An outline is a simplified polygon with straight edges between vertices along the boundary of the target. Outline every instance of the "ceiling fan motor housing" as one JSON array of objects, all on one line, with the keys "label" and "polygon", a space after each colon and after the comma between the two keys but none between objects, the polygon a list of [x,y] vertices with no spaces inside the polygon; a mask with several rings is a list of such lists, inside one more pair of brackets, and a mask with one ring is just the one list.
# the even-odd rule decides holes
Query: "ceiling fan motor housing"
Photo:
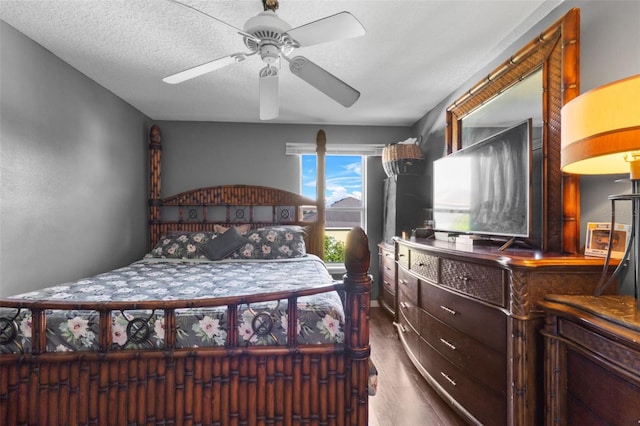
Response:
[{"label": "ceiling fan motor housing", "polygon": [[276,13],[270,10],[268,10],[260,13],[246,22],[244,26],[244,31],[255,36],[259,41],[245,37],[244,40],[246,46],[253,51],[260,51],[261,57],[265,63],[272,64],[278,60],[280,53],[285,45],[283,34],[292,28],[290,25],[278,17]]}]

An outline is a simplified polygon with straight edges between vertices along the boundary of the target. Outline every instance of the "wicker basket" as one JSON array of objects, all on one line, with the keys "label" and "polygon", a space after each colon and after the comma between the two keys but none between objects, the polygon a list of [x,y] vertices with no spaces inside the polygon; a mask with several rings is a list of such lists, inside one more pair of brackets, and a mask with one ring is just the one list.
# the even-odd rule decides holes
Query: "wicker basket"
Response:
[{"label": "wicker basket", "polygon": [[392,144],[384,147],[382,151],[382,165],[388,177],[401,174],[423,174],[425,169],[425,159],[419,145],[415,144]]}]

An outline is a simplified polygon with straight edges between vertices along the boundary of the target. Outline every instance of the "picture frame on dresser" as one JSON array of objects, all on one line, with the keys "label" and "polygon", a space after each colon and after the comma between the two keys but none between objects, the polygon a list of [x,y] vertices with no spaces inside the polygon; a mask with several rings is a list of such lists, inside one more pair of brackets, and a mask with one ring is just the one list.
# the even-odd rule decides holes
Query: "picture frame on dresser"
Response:
[{"label": "picture frame on dresser", "polygon": [[615,223],[614,226],[613,235],[610,237],[611,222],[588,222],[586,227],[585,246],[585,255],[592,256],[606,257],[610,244],[611,250],[610,254],[611,258],[619,259],[623,258],[625,252],[630,241],[631,229],[630,225]]}]

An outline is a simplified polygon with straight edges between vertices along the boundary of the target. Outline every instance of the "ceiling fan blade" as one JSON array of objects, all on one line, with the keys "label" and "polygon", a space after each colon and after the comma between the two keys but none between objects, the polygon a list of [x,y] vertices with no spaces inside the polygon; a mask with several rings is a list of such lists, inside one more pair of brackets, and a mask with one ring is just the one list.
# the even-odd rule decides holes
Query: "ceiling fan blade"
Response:
[{"label": "ceiling fan blade", "polygon": [[253,40],[260,43],[260,39],[253,35],[248,33],[243,30],[232,25],[214,16],[207,13],[187,4],[181,2],[177,0],[167,0],[173,3],[196,12],[216,21],[231,28],[243,36]]},{"label": "ceiling fan blade", "polygon": [[267,66],[260,70],[259,90],[260,96],[260,120],[271,120],[279,117],[279,98],[278,93],[279,75],[278,68],[271,66]]},{"label": "ceiling fan blade", "polygon": [[360,96],[360,92],[355,89],[314,63],[302,56],[297,56],[291,59],[287,59],[290,63],[290,69],[293,74],[297,76],[345,107],[350,107],[357,101]]},{"label": "ceiling fan blade", "polygon": [[338,40],[356,37],[364,35],[366,31],[362,25],[351,13],[344,11],[306,24],[289,30],[286,34],[299,44],[300,47],[308,46]]},{"label": "ceiling fan blade", "polygon": [[166,83],[173,84],[177,84],[194,78],[221,68],[232,64],[236,62],[240,62],[247,58],[247,54],[241,53],[236,53],[224,57],[218,58],[214,60],[191,68],[166,77],[161,80]]}]

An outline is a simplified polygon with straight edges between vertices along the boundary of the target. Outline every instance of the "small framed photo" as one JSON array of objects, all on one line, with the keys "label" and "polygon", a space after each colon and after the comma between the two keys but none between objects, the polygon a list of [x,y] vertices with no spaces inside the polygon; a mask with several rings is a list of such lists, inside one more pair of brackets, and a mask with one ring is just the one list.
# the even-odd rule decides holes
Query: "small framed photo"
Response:
[{"label": "small framed photo", "polygon": [[611,223],[588,222],[587,227],[585,250],[585,255],[602,257],[606,257],[609,246],[611,243],[611,258],[615,258],[619,259],[623,257],[630,237],[630,225],[621,224],[615,223],[611,241],[609,241],[610,227]]}]

